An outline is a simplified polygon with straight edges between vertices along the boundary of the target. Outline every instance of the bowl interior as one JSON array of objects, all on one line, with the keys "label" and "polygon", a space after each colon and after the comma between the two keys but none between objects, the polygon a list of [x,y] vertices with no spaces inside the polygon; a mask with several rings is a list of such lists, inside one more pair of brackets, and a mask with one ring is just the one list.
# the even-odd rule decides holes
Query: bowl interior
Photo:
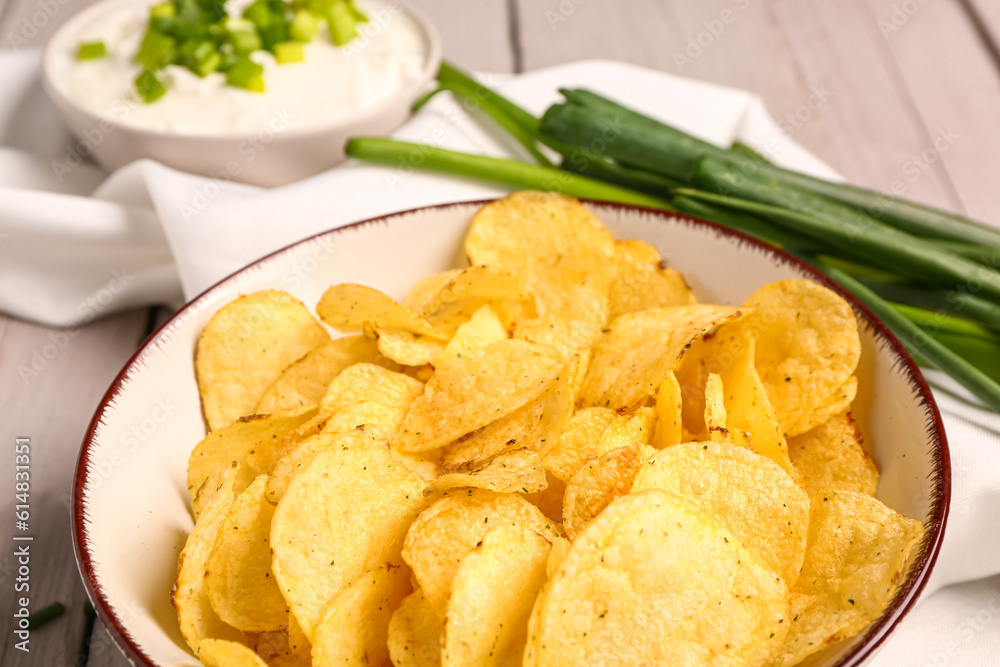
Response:
[{"label": "bowl interior", "polygon": [[[461,243],[479,203],[434,207],[397,214],[328,232],[278,252],[231,276],[193,301],[164,325],[136,354],[116,380],[95,415],[81,452],[74,495],[74,534],[81,570],[94,604],[124,651],[141,664],[171,665],[194,664],[180,636],[170,598],[177,557],[192,526],[185,480],[188,454],[205,434],[191,357],[198,334],[217,309],[240,294],[270,288],[286,290],[312,308],[328,286],[341,282],[368,284],[400,299],[420,277],[465,263]],[[815,664],[861,664],[910,605],[929,574],[943,533],[948,496],[948,455],[941,421],[928,389],[900,345],[865,310],[858,310],[863,349],[855,414],[883,472],[877,496],[889,506],[926,524],[927,538],[888,614],[860,637],[829,649]],[[819,278],[809,267],[738,234],[703,222],[627,206],[589,204],[616,238],[639,238],[656,247],[671,265],[684,273],[702,302],[737,304],[763,283],[786,278]]]}]

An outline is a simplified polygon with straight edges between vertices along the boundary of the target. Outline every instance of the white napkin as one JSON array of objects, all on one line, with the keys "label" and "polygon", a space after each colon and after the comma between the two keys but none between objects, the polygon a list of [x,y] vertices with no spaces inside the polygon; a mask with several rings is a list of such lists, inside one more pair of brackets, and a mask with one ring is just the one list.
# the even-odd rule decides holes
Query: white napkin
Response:
[{"label": "white napkin", "polygon": [[[141,304],[189,299],[247,263],[306,236],[361,219],[430,204],[487,198],[504,193],[505,189],[474,181],[350,162],[305,181],[270,191],[188,175],[143,159],[106,177],[98,168],[84,164],[64,173],[78,147],[40,90],[38,53],[0,53],[0,177],[0,311],[57,326],[74,326],[113,311]],[[934,592],[947,585],[1000,574],[1000,529],[995,508],[1000,506],[1000,419],[944,375],[930,373],[952,449],[953,497],[948,533],[923,602],[888,642],[874,664],[994,665],[991,649],[1000,633],[1000,577]],[[514,77],[484,77],[536,114],[558,99],[557,87],[588,87],[629,102],[631,106],[679,126],[710,141],[728,145],[736,136],[765,152],[773,161],[834,179],[838,175],[784,134],[755,95],[619,63],[596,61],[569,64]],[[489,124],[471,116],[445,96],[440,96],[395,135],[400,138],[491,155],[522,157],[521,149]],[[942,622],[943,617],[973,620],[982,631]]]}]

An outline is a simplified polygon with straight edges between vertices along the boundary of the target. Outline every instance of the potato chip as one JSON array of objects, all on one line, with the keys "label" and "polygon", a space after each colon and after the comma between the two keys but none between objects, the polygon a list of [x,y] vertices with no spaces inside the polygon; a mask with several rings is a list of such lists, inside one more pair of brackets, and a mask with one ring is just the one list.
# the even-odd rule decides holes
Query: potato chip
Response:
[{"label": "potato chip", "polygon": [[488,204],[476,214],[466,239],[466,252],[472,265],[484,264],[504,270],[520,278],[537,298],[539,318],[517,322],[515,337],[558,347],[569,357],[580,349],[590,347],[607,321],[610,285],[613,277],[614,244],[611,236],[597,218],[574,198],[554,193],[518,192]]},{"label": "potato chip", "polygon": [[520,407],[552,385],[566,364],[556,350],[524,341],[504,339],[482,348],[474,349],[438,370],[426,386],[424,393],[414,401],[401,426],[395,443],[402,451],[413,452],[439,448],[466,434],[476,430]]},{"label": "potato chip", "polygon": [[721,378],[717,374],[711,373],[708,377],[705,390],[705,410],[704,419],[711,441],[719,443],[730,441],[730,434],[727,424],[727,414],[724,402],[724,390]]},{"label": "potato chip", "polygon": [[616,498],[627,494],[631,491],[634,478],[647,457],[647,449],[640,444],[634,444],[609,451],[601,456],[588,462],[577,471],[567,484],[563,505],[563,524],[567,534],[571,539],[575,539],[585,526]]},{"label": "potato chip", "polygon": [[440,639],[444,629],[444,620],[440,612],[432,607],[423,592],[418,589],[404,599],[391,618],[388,627],[388,649],[392,664],[396,667],[438,667],[441,663],[441,648]]},{"label": "potato chip", "polygon": [[287,628],[277,631],[257,633],[253,645],[254,652],[271,667],[312,667],[311,647],[308,641],[301,632],[294,620],[294,615],[288,613],[286,622]]},{"label": "potato chip", "polygon": [[192,650],[196,650],[202,640],[210,637],[245,642],[246,636],[220,619],[212,606],[205,587],[206,566],[217,536],[226,519],[227,512],[237,495],[234,485],[240,474],[240,463],[233,463],[228,467],[215,473],[206,483],[215,490],[209,494],[204,509],[194,526],[178,559],[178,574],[171,596],[182,635]]},{"label": "potato chip", "polygon": [[560,536],[559,526],[548,519],[535,507],[519,495],[495,493],[478,488],[452,492],[439,499],[422,512],[408,531],[403,549],[403,558],[411,568],[420,587],[432,606],[443,614],[451,592],[452,580],[462,558],[476,547],[490,529],[500,525],[518,523],[548,538]]},{"label": "potato chip", "polygon": [[433,365],[438,372],[474,350],[484,348],[493,343],[507,338],[506,328],[494,311],[488,305],[484,305],[473,314],[470,319],[459,326],[451,339],[439,355],[434,361]]},{"label": "potato chip", "polygon": [[659,449],[682,442],[683,437],[682,406],[682,395],[680,386],[674,372],[669,372],[662,381],[656,393],[655,419],[656,424],[650,444]]},{"label": "potato chip", "polygon": [[222,307],[211,319],[202,332],[196,345],[194,363],[204,417],[209,430],[214,430],[240,417],[254,414],[256,407],[267,390],[281,375],[284,370],[315,348],[330,341],[329,335],[303,304],[284,292],[269,290],[242,296]]},{"label": "potato chip", "polygon": [[562,513],[563,497],[565,493],[566,483],[553,475],[550,471],[545,470],[546,488],[534,493],[522,494],[524,498],[539,509],[542,514],[556,523],[562,523]]},{"label": "potato chip", "polygon": [[[746,446],[772,459],[788,472],[793,473],[786,442],[776,414],[755,366],[755,341],[743,320],[723,325],[714,334],[694,343],[680,368],[680,376],[688,387],[688,400],[697,400],[699,383],[704,383],[709,375],[717,373],[721,379],[723,404],[725,409],[729,441]],[[710,433],[701,417],[696,420],[687,409],[684,413],[685,422],[698,438],[710,439]]]},{"label": "potato chip", "polygon": [[528,494],[542,491],[547,485],[545,470],[538,454],[526,449],[522,449],[499,454],[481,468],[466,472],[445,474],[430,483],[424,491],[425,495],[463,487],[484,489],[502,493],[523,493]]},{"label": "potato chip", "polygon": [[669,308],[656,308],[625,314],[612,321],[596,345],[580,397],[584,405],[606,407],[616,411],[629,410],[641,405],[655,393],[667,373],[673,370],[691,342],[725,321],[738,316],[740,311],[733,307],[705,305],[691,305]]},{"label": "potato chip", "polygon": [[299,443],[295,449],[290,452],[277,463],[267,481],[265,496],[269,503],[276,505],[284,495],[290,482],[300,473],[306,469],[318,453],[328,448],[346,430],[333,433],[320,433],[305,439]]},{"label": "potato chip", "polygon": [[838,415],[850,410],[858,389],[858,379],[856,375],[852,375],[848,380],[823,401],[813,412],[808,422],[819,425]]},{"label": "potato chip", "polygon": [[910,554],[925,532],[921,523],[898,514],[867,494],[848,491],[817,494],[813,496],[807,548],[801,574],[791,593],[792,614],[786,640],[774,660],[774,665],[791,666],[827,646],[856,634],[881,615],[891,600]]},{"label": "potato chip", "polygon": [[378,339],[377,346],[380,353],[394,362],[406,366],[419,366],[430,363],[438,356],[445,347],[447,341],[440,339],[411,333],[406,331],[385,329],[377,331]]},{"label": "potato chip", "polygon": [[325,605],[365,572],[387,562],[398,562],[399,552],[408,526],[422,507],[423,479],[390,457],[389,444],[372,433],[378,430],[361,428],[342,435],[330,446],[318,453],[308,467],[293,479],[277,506],[272,523],[273,570],[283,593],[305,634],[311,641]]},{"label": "potato chip", "polygon": [[434,301],[440,291],[453,279],[463,271],[457,268],[430,275],[417,281],[411,288],[406,297],[402,300],[402,304],[416,314],[423,316],[427,315],[427,310]]},{"label": "potato chip", "polygon": [[207,667],[269,667],[253,650],[243,644],[223,639],[207,638],[200,641],[195,652],[199,660]]},{"label": "potato chip", "polygon": [[667,266],[655,248],[639,240],[615,241],[614,258],[615,277],[610,290],[610,320],[622,314],[639,310],[695,304],[697,300],[681,274]]},{"label": "potato chip", "polygon": [[288,608],[271,570],[271,551],[269,541],[274,506],[267,502],[264,496],[268,477],[262,474],[234,500],[228,509],[206,563],[205,586],[212,607],[224,622],[244,632],[277,631],[287,626]]},{"label": "potato chip", "polygon": [[339,331],[348,333],[361,332],[367,329],[380,330],[397,330],[439,338],[445,337],[423,318],[383,293],[371,287],[350,283],[343,283],[328,288],[315,308],[319,316],[326,324]]},{"label": "potato chip", "polygon": [[763,562],[778,573],[790,586],[797,579],[805,551],[809,517],[809,497],[780,466],[766,457],[740,446],[727,443],[686,443],[661,450],[647,460],[634,479],[632,490],[660,489],[684,496],[713,516],[735,534],[747,548],[758,554]]},{"label": "potato chip", "polygon": [[462,471],[480,467],[497,455],[505,451],[522,448],[544,453],[553,446],[573,412],[580,369],[580,357],[576,356],[551,387],[521,407],[480,429],[459,439],[445,448],[441,463],[447,470]]},{"label": "potato chip", "polygon": [[256,476],[270,471],[256,469],[249,465],[248,458],[258,448],[269,447],[306,424],[316,416],[316,409],[310,408],[282,414],[241,419],[209,434],[194,448],[189,457],[187,475],[187,487],[192,499],[195,518],[199,516],[207,499],[198,499],[198,492],[207,479],[227,468],[236,460],[242,464],[241,472],[245,481],[236,492],[241,492]]},{"label": "potato chip", "polygon": [[816,420],[813,413],[850,378],[858,364],[861,348],[855,316],[849,304],[833,291],[809,281],[789,279],[771,283],[754,292],[743,304],[756,312],[747,323],[757,340],[756,365],[782,428],[787,436],[797,435],[814,427],[830,416]]},{"label": "potato chip", "polygon": [[549,542],[532,529],[515,524],[494,527],[484,535],[481,545],[463,558],[454,577],[451,595],[448,602],[445,627],[442,643],[442,667],[486,667],[519,664],[524,648],[528,621],[537,593],[546,580],[546,566],[551,546]]},{"label": "potato chip", "polygon": [[361,667],[390,664],[387,644],[388,626],[392,615],[405,597],[411,593],[410,574],[408,567],[387,562],[369,571],[328,603],[317,625],[312,650],[313,664],[319,667],[345,665]]},{"label": "potato chip", "polygon": [[363,336],[345,336],[316,347],[286,369],[282,374],[266,391],[255,409],[256,414],[269,414],[311,406],[318,404],[332,381],[342,370],[356,363],[366,362],[377,364],[392,370],[398,370],[395,363],[379,352],[376,342]]},{"label": "potato chip", "polygon": [[543,464],[551,473],[564,482],[568,481],[585,462],[597,456],[601,437],[608,428],[618,417],[614,412],[605,408],[583,408],[572,415],[553,446],[543,457]]},{"label": "potato chip", "polygon": [[497,312],[522,317],[537,317],[534,294],[516,277],[507,271],[491,266],[473,266],[462,271],[446,284],[422,312],[436,328],[446,334],[453,332],[483,305],[493,305]]},{"label": "potato chip", "polygon": [[789,440],[789,451],[792,463],[801,475],[801,480],[807,492],[813,494],[823,491],[855,491],[874,496],[878,485],[879,467],[862,446],[863,437],[850,413],[845,411],[811,430]]},{"label": "potato chip", "polygon": [[366,400],[374,400],[386,406],[409,406],[412,401],[424,391],[424,384],[402,373],[393,372],[375,364],[359,363],[346,368],[334,379],[320,403],[318,412],[325,417],[332,416],[345,407]]},{"label": "potato chip", "polygon": [[580,533],[539,599],[532,614],[524,662],[525,667],[557,665],[700,665],[705,664],[760,665],[781,641],[788,618],[788,592],[782,580],[713,517],[682,497],[659,490],[650,490],[617,498]]}]

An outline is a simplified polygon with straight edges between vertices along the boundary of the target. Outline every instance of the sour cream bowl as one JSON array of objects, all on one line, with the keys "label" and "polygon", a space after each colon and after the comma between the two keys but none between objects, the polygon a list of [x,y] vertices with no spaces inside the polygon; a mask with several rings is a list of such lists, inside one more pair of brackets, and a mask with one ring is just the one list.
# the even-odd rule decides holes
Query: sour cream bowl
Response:
[{"label": "sour cream bowl", "polygon": [[[345,140],[356,134],[388,134],[406,121],[412,105],[434,77],[441,61],[441,42],[433,26],[422,14],[398,0],[363,0],[359,4],[369,17],[356,39],[339,49],[331,45],[324,33],[306,45],[306,59],[303,63],[275,64],[268,54],[261,54],[267,93],[255,93],[225,86],[222,74],[214,73],[203,79],[182,68],[170,66],[163,71],[169,93],[152,104],[144,104],[133,92],[133,81],[139,68],[132,61],[153,2],[104,0],[75,16],[56,33],[46,47],[43,64],[43,85],[85,151],[107,168],[113,170],[140,158],[150,158],[181,171],[265,187],[280,186],[315,175],[343,161]],[[79,43],[100,40],[107,44],[109,55],[98,61],[77,61],[76,54]]]}]

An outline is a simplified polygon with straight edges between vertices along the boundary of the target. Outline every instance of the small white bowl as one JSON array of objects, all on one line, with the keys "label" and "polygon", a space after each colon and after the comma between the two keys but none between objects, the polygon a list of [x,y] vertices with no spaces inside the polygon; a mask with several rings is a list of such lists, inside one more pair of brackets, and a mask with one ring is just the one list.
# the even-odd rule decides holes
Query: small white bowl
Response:
[{"label": "small white bowl", "polygon": [[[85,585],[98,613],[125,654],[137,665],[176,665],[194,662],[180,635],[170,596],[178,556],[192,525],[185,480],[189,453],[205,434],[193,365],[194,344],[206,323],[218,309],[241,294],[266,289],[286,290],[312,308],[329,285],[352,282],[373,286],[399,299],[417,279],[464,263],[463,240],[473,216],[484,201],[423,208],[356,223],[302,241],[262,259],[217,284],[185,306],[148,339],[119,374],[99,406],[84,441],[77,467],[73,499],[74,545]],[[814,667],[854,667],[866,663],[915,602],[933,568],[944,532],[950,497],[950,460],[941,418],[925,380],[899,341],[858,301],[803,262],[740,233],[707,222],[635,206],[592,202],[588,205],[618,239],[640,239],[656,247],[671,266],[683,272],[702,302],[738,305],[760,285],[786,278],[808,278],[838,291],[856,308],[863,351],[858,371],[860,386],[853,410],[882,470],[877,496],[889,506],[924,523],[927,534],[887,612],[857,637],[829,648],[808,663]]]},{"label": "small white bowl", "polygon": [[[94,157],[106,168],[113,170],[140,158],[151,158],[176,169],[204,176],[217,177],[221,174],[238,182],[265,187],[280,186],[309,177],[333,167],[345,159],[343,150],[348,137],[359,135],[383,135],[391,133],[409,117],[412,105],[436,75],[441,59],[441,42],[436,30],[423,14],[398,0],[392,0],[420,29],[426,44],[426,61],[418,76],[389,97],[361,110],[328,122],[318,122],[268,134],[266,150],[256,151],[252,161],[242,157],[248,138],[247,134],[211,135],[151,130],[119,122],[112,116],[102,116],[85,109],[65,95],[57,80],[56,60],[63,54],[74,50],[81,27],[103,13],[135,5],[137,0],[104,0],[76,15],[58,30],[46,46],[42,76],[44,88],[75,135],[92,148]],[[239,170],[231,169],[235,160]]]}]

